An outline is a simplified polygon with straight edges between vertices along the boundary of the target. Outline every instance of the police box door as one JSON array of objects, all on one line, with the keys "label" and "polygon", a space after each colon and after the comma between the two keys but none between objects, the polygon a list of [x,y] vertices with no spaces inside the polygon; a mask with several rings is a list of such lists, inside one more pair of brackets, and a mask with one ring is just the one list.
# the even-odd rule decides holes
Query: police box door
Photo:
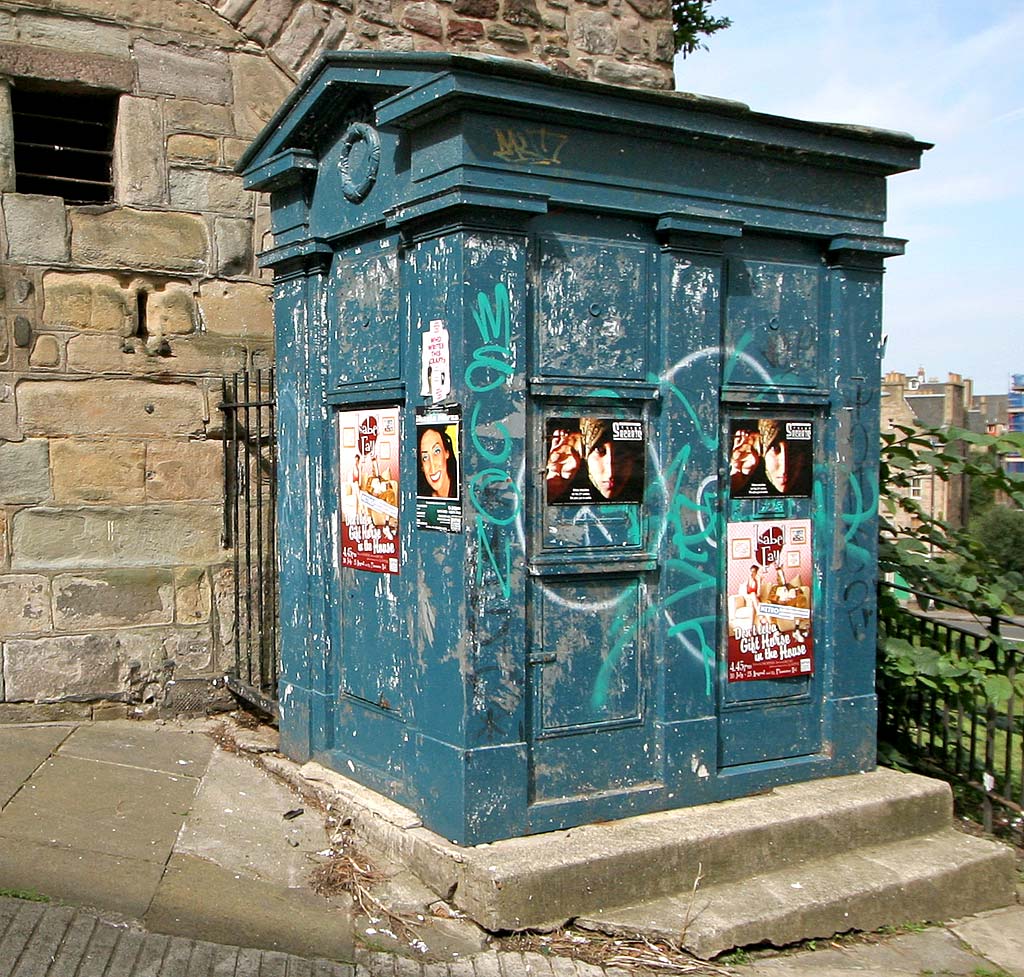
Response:
[{"label": "police box door", "polygon": [[655,646],[648,613],[655,561],[644,499],[656,388],[647,382],[652,343],[655,249],[643,244],[623,243],[619,222],[596,219],[539,235],[533,240],[533,336],[528,405],[528,465],[533,481],[527,513],[529,745],[529,830],[551,829],[562,823],[642,812],[657,807],[662,793],[662,751],[654,716]]}]

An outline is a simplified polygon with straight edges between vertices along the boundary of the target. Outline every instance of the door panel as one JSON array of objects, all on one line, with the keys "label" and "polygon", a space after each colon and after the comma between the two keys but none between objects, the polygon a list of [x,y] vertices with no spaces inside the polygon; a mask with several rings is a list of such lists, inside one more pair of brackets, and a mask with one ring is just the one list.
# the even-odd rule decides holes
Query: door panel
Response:
[{"label": "door panel", "polygon": [[641,577],[602,577],[598,578],[536,579],[531,589],[534,624],[530,658],[532,728],[531,801],[547,801],[589,793],[623,790],[658,779],[657,755],[647,715],[652,673],[642,625],[647,592]]}]

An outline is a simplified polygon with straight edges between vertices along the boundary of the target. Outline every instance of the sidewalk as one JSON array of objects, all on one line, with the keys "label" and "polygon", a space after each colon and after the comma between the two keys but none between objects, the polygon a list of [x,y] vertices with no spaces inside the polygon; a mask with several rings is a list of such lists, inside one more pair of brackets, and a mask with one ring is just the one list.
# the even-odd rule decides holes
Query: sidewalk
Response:
[{"label": "sidewalk", "polygon": [[[216,723],[204,722],[62,724],[0,727],[0,977],[122,977],[320,975],[402,977],[602,977],[602,968],[564,957],[496,951],[484,933],[466,921],[438,918],[429,910],[436,897],[396,866],[380,865],[391,878],[374,890],[374,896],[416,923],[416,940],[394,936],[385,920],[367,917],[348,895],[326,899],[310,889],[310,873],[331,848],[321,815],[245,756],[219,748],[208,733]],[[744,954],[708,966],[685,960],[674,972],[780,977],[881,974],[1024,975],[1024,908],[1017,906],[914,932],[862,940],[818,941],[814,950]],[[27,901],[32,893],[49,897],[50,902]],[[607,968],[608,977],[624,977],[626,971]]]}]

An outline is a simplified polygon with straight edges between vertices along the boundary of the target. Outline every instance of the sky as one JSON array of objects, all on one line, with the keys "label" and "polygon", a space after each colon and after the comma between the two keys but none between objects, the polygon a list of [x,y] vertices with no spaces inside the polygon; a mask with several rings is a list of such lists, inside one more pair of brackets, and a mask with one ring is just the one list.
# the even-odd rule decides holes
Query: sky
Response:
[{"label": "sky", "polygon": [[1024,0],[715,0],[710,13],[731,18],[733,26],[706,39],[708,49],[675,60],[677,89],[738,100],[756,111],[815,121],[849,123],[906,132],[936,146],[924,154],[920,169],[888,178],[889,204],[885,235],[908,239],[906,255],[885,260],[883,332],[888,336],[882,370],[915,373],[922,366],[927,376],[944,379],[950,371],[974,379],[974,393],[1005,393],[1011,373],[1024,373]]}]

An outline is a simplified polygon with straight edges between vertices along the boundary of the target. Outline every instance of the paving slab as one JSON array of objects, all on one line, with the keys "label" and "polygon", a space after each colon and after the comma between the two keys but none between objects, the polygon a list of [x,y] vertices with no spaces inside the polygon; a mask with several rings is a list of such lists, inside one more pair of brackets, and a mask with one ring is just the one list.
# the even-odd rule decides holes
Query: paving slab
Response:
[{"label": "paving slab", "polygon": [[17,726],[0,726],[0,801],[0,808],[4,807],[36,769],[40,767],[58,746],[73,730],[72,726],[54,725],[33,727]]},{"label": "paving slab", "polygon": [[195,778],[58,754],[45,762],[0,813],[0,837],[162,863],[168,858],[182,821],[191,806],[199,781]]},{"label": "paving slab", "polygon": [[196,778],[202,777],[214,748],[214,743],[199,724],[187,726],[160,726],[125,720],[114,720],[107,722],[77,726],[60,749],[61,755],[101,761]]},{"label": "paving slab", "polygon": [[933,927],[926,930],[860,942],[856,941],[845,944],[830,944],[825,948],[788,953],[769,959],[756,960],[755,972],[760,977],[818,977],[822,974],[941,974],[950,977],[971,977],[993,970],[991,961],[965,947],[957,936],[943,927]]},{"label": "paving slab", "polygon": [[1005,971],[1015,977],[1024,977],[1024,907],[1018,905],[978,915],[972,918],[958,921],[950,927],[957,936]]},{"label": "paving slab", "polygon": [[149,933],[134,926],[113,922],[77,909],[44,905],[0,897],[0,976],[5,977],[110,977],[301,977],[355,977],[353,966],[322,959],[306,959],[279,952],[214,944],[185,937]]},{"label": "paving slab", "polygon": [[284,952],[339,961],[351,961],[353,952],[351,920],[351,901],[347,897],[327,900],[304,888],[291,889],[250,878],[194,856],[176,854],[171,857],[152,904],[142,921],[146,928],[156,932],[187,936],[216,943]]},{"label": "paving slab", "polygon": [[163,872],[164,862],[131,858],[100,852],[79,850],[39,843],[21,838],[16,840],[0,838],[0,888],[42,894],[54,899],[80,906],[87,906],[131,918],[139,918],[146,912],[155,893]]},{"label": "paving slab", "polygon": [[[205,776],[174,848],[176,853],[204,858],[248,877],[291,887],[307,885],[317,851],[325,850],[329,842],[322,815],[317,810],[305,807],[298,795],[241,756],[218,750],[210,758]],[[291,818],[283,816],[303,808],[302,815]]]}]

